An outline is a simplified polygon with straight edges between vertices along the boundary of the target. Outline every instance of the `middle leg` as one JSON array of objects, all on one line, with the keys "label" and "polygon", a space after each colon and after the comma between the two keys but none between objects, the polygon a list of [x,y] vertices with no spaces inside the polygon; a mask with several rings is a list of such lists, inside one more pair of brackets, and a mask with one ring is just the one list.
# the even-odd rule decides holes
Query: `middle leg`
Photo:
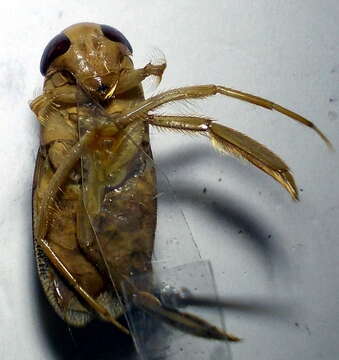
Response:
[{"label": "middle leg", "polygon": [[131,111],[130,109],[118,119],[118,124],[124,126],[133,121],[139,119],[146,119],[148,112],[154,110],[167,103],[168,103],[180,100],[204,98],[218,94],[239,99],[271,110],[275,110],[316,131],[321,138],[325,141],[327,145],[331,147],[331,143],[323,133],[310,121],[300,115],[269,100],[250,94],[222,86],[216,85],[200,85],[180,88],[167,91],[146,100]]},{"label": "middle leg", "polygon": [[210,119],[204,117],[184,116],[168,116],[148,115],[148,121],[150,125],[162,128],[200,134],[208,136],[213,146],[217,149],[225,153],[232,154],[248,161],[272,177],[282,185],[289,192],[293,199],[298,200],[298,191],[292,175],[286,163],[271,151],[261,144],[241,133],[233,129],[214,122]]}]

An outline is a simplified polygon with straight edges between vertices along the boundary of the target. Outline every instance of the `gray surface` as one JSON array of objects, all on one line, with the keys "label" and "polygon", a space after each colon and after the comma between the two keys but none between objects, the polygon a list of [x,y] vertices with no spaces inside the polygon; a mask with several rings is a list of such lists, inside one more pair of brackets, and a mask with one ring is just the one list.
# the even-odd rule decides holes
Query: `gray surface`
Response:
[{"label": "gray surface", "polygon": [[[122,1],[70,1],[47,2],[31,0],[25,4],[16,0],[0,5],[1,20],[0,37],[1,50],[0,67],[0,157],[2,170],[0,200],[1,253],[0,258],[0,359],[62,359],[71,337],[49,310],[41,294],[34,275],[31,239],[31,197],[30,190],[35,154],[38,143],[38,128],[27,104],[42,83],[38,68],[42,50],[49,39],[66,26],[79,21],[90,21],[110,24],[120,29],[134,46],[136,66],[146,64],[155,44],[166,54],[168,68],[159,90],[185,85],[212,83],[222,84],[263,96],[295,110],[314,121],[331,139],[335,147],[339,150],[339,64],[338,33],[339,6],[337,0],[311,1]],[[168,133],[155,135],[154,140],[158,164],[167,174],[177,193],[191,230],[204,258],[211,258],[220,294],[248,297],[285,297],[296,311],[284,317],[255,317],[247,314],[227,313],[227,328],[245,339],[243,343],[232,346],[234,360],[263,359],[319,359],[334,360],[338,358],[339,254],[338,236],[339,194],[338,152],[330,153],[315,133],[278,114],[230,99],[217,97],[193,106],[194,111],[201,111],[259,140],[281,155],[293,170],[299,187],[303,189],[300,203],[293,203],[288,196],[275,182],[255,169],[230,158],[223,158],[210,149],[206,140]],[[181,111],[182,106],[172,106],[171,111]],[[86,341],[99,342],[99,335]]]}]

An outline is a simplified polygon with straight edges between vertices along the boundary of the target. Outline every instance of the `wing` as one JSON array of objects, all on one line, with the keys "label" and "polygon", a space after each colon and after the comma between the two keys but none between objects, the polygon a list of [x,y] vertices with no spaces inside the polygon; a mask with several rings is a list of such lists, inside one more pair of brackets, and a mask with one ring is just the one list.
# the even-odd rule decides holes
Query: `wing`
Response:
[{"label": "wing", "polygon": [[[33,199],[34,215],[34,238],[40,279],[48,299],[59,315],[71,325],[83,326],[95,317],[100,317],[115,324],[124,331],[114,319],[124,312],[123,307],[119,301],[120,283],[132,276],[151,272],[156,220],[156,201],[157,197],[154,166],[149,141],[148,126],[140,122],[136,122],[114,133],[114,136],[102,135],[96,137],[82,157],[81,162],[74,164],[55,195],[49,196],[50,186],[58,176],[58,172],[79,142],[78,127],[82,141],[82,135],[95,129],[99,123],[112,121],[113,117],[90,101],[80,104],[76,110],[76,119],[80,122],[74,121],[74,108],[48,110],[42,104],[44,99],[39,98],[36,113],[42,125],[41,146],[37,161]],[[137,306],[156,315],[181,329],[208,337],[227,338],[227,334],[217,330],[218,335],[211,335],[209,324],[196,317],[170,310],[165,310],[162,305],[154,307],[158,301],[152,294],[152,275],[149,280],[137,285],[137,293],[141,301],[133,302]],[[186,254],[191,252],[184,236],[175,242],[175,245],[185,243]],[[39,225],[47,220],[46,231],[42,233]],[[172,227],[178,225],[175,220],[180,212],[172,220]],[[51,198],[46,208],[45,198]],[[147,294],[144,302],[141,293]],[[190,248],[196,253],[195,245]],[[178,251],[171,254],[177,257]],[[85,299],[89,306],[83,305]],[[157,261],[164,259],[158,256]],[[43,116],[39,118],[41,109]]]},{"label": "wing", "polygon": [[[79,141],[77,119],[82,117],[83,123],[88,124],[86,120],[97,122],[101,119],[110,119],[109,115],[102,113],[99,108],[75,108],[71,106],[61,108],[54,105],[45,93],[32,102],[31,106],[41,124],[41,146],[38,154],[34,182],[33,195],[34,239],[39,275],[45,292],[50,302],[58,314],[71,325],[82,326],[98,315],[95,311],[79,300],[79,295],[50,260],[38,243],[37,223],[42,222],[40,214],[47,212],[44,217],[49,219],[48,230],[44,239],[54,253],[55,258],[63,264],[79,285],[99,303],[110,311],[111,316],[115,318],[122,314],[123,310],[113,288],[119,285],[122,278],[134,272],[150,271],[154,240],[156,205],[155,177],[147,127],[136,125],[118,133],[114,139],[104,138],[83,156],[82,163],[75,164],[71,172],[46,211],[40,211],[49,186],[74,145]],[[180,219],[180,213],[171,212],[170,226],[174,232],[173,222],[187,224]],[[70,98],[69,91],[77,92],[70,84],[66,84],[65,90],[58,89],[59,95]],[[46,87],[53,87],[53,78],[47,81]],[[89,111],[89,116],[84,116],[81,110]]]},{"label": "wing", "polygon": [[[228,339],[234,341],[238,339],[194,315],[167,308],[153,294],[157,287],[152,271],[153,263],[161,264],[162,270],[180,263],[200,259],[199,253],[190,236],[181,236],[178,232],[167,243],[172,244],[165,249],[157,248],[157,256],[153,256],[158,194],[156,187],[155,170],[149,140],[148,125],[143,122],[135,121],[126,127],[112,132],[115,135],[100,135],[89,151],[82,156],[82,209],[81,234],[79,241],[82,250],[86,255],[109,279],[119,298],[124,291],[125,301],[183,331],[197,336],[222,340]],[[113,117],[89,100],[78,105],[80,136],[99,128],[101,124],[108,124],[114,121]],[[166,214],[172,222],[171,227],[178,231],[180,226],[187,227],[186,222],[175,221],[182,215],[180,211],[173,211]],[[171,192],[165,179],[160,175],[162,190],[168,196]],[[175,200],[161,199],[168,203],[175,204]],[[130,321],[134,323],[135,317],[129,317]],[[141,329],[147,324],[142,321]]]}]

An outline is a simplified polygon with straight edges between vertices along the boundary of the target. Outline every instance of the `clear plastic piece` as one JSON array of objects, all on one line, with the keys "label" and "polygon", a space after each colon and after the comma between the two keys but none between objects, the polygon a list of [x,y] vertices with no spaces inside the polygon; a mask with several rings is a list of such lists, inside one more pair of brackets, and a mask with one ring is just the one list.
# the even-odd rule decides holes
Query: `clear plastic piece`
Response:
[{"label": "clear plastic piece", "polygon": [[190,306],[181,307],[173,299],[177,298],[174,294],[189,292],[192,296],[206,295],[217,300],[217,294],[212,269],[209,261],[197,261],[195,262],[161,270],[131,277],[128,281],[122,284],[125,302],[127,306],[127,319],[140,359],[145,360],[186,360],[191,359],[198,360],[202,359],[219,360],[231,360],[231,353],[227,341],[212,340],[194,336],[168,325],[158,318],[148,314],[132,305],[130,294],[131,285],[140,288],[140,284],[153,284],[153,293],[169,307],[174,307],[178,305],[177,309],[200,317],[225,331],[222,309],[218,308],[206,309]]}]

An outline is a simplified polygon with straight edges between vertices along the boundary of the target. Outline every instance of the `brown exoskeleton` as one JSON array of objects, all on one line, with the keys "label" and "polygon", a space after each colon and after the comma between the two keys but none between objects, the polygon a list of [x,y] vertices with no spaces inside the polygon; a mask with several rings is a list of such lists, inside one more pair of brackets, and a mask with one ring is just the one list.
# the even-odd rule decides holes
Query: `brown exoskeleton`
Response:
[{"label": "brown exoskeleton", "polygon": [[[121,281],[128,279],[130,274],[150,271],[156,220],[156,199],[155,176],[149,139],[149,125],[205,135],[218,150],[244,158],[279,182],[294,199],[298,198],[297,188],[287,165],[276,155],[261,144],[238,132],[204,117],[155,115],[152,111],[167,103],[179,100],[203,98],[218,94],[237,98],[281,113],[313,129],[328,143],[327,139],[312,123],[301,116],[268,100],[232,89],[216,85],[192,86],[170,90],[145,100],[141,83],[150,74],[161,78],[166,66],[149,64],[140,69],[135,69],[131,60],[132,48],[127,39],[117,30],[108,26],[89,23],[80,23],[67,28],[47,45],[41,60],[41,72],[45,77],[43,94],[32,101],[31,106],[41,125],[41,144],[37,158],[33,189],[34,221],[34,241],[39,274],[44,291],[55,310],[69,325],[84,326],[96,317],[114,324],[124,332],[129,332],[116,319],[125,312],[118,298]],[[160,301],[148,292],[148,286],[142,289],[130,289],[134,294],[134,304],[185,331],[208,338],[238,340],[233,336],[192,315],[163,307]]]}]

